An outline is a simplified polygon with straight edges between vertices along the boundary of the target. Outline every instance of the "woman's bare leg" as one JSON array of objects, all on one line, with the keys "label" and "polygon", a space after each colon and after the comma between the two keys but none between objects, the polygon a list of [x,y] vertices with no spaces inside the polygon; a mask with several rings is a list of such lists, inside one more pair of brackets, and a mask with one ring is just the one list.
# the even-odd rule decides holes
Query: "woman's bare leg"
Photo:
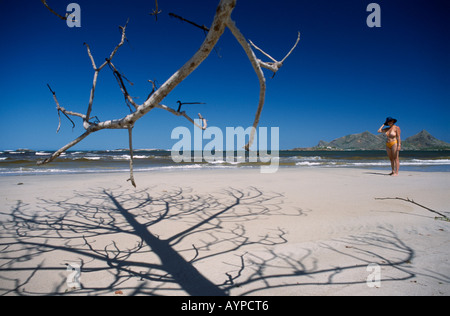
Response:
[{"label": "woman's bare leg", "polygon": [[394,175],[397,176],[399,175],[399,171],[400,165],[399,155],[400,151],[398,149],[398,145],[396,145],[392,148],[394,149],[393,155],[394,153],[395,169]]},{"label": "woman's bare leg", "polygon": [[395,158],[392,151],[392,148],[387,148],[387,153],[391,163],[392,173],[390,174],[391,176],[395,174]]},{"label": "woman's bare leg", "polygon": [[398,176],[399,174],[399,169],[400,165],[399,158],[399,154],[398,145],[395,145],[391,148],[387,148],[388,155],[391,162],[392,171],[391,176]]}]

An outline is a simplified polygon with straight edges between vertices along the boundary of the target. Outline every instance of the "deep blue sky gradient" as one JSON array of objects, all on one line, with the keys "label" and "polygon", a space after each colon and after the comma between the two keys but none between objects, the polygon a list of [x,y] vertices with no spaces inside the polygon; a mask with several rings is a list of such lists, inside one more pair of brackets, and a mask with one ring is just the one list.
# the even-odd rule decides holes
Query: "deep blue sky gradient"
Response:
[{"label": "deep blue sky gradient", "polygon": [[[307,0],[239,0],[232,16],[243,34],[274,57],[281,60],[295,42],[298,30],[303,35],[299,46],[273,80],[267,72],[268,83],[267,98],[260,126],[280,127],[280,148],[315,146],[321,140],[330,141],[341,136],[368,130],[375,133],[387,116],[397,117],[405,138],[425,129],[442,140],[450,142],[450,2],[441,0],[383,1],[345,0],[339,1]],[[93,75],[93,70],[83,42],[89,43],[98,66],[121,39],[119,27],[130,18],[127,34],[129,42],[121,48],[113,62],[135,85],[128,90],[141,104],[150,91],[149,79],[163,83],[194,54],[204,39],[203,31],[167,16],[172,12],[201,24],[210,26],[219,0],[159,0],[161,13],[157,22],[148,13],[154,9],[154,0],[71,0],[48,0],[48,4],[63,15],[69,2],[77,2],[81,7],[81,28],[71,28],[51,13],[37,0],[0,1],[0,26],[2,30],[2,43],[0,51],[0,150],[23,148],[38,149],[57,149],[83,133],[82,123],[76,119],[77,126],[73,131],[70,123],[64,119],[60,133],[56,135],[57,115],[52,96],[46,86],[48,82],[56,92],[61,105],[73,111],[86,112]],[[243,50],[228,30],[218,44],[219,55],[215,52],[162,103],[176,108],[176,101],[200,101],[208,104],[185,107],[193,118],[200,111],[209,121],[209,125],[224,128],[228,126],[251,126],[258,102],[259,86],[256,76]],[[170,148],[177,142],[169,137],[176,126],[191,127],[188,121],[157,109],[136,123],[134,144],[136,148]],[[105,68],[100,74],[93,113],[102,120],[120,118],[129,113],[117,84],[109,69]],[[99,131],[73,149],[106,149],[127,148],[127,131]],[[368,28],[366,6],[375,1],[381,6],[381,28]]]}]

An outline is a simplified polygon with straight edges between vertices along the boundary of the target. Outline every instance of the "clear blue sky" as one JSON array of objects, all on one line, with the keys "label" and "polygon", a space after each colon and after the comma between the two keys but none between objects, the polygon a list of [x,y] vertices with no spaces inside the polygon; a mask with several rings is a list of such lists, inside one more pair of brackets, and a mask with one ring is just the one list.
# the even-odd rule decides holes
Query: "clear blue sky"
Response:
[{"label": "clear blue sky", "polygon": [[[397,117],[405,138],[425,129],[443,141],[450,141],[450,3],[442,0],[385,1],[343,0],[339,1],[307,0],[239,0],[232,16],[243,34],[276,58],[282,59],[295,41],[298,30],[303,34],[297,49],[273,80],[268,72],[267,99],[260,126],[280,127],[281,148],[314,146],[321,140],[330,141],[344,135],[368,130],[375,133],[387,116]],[[93,71],[83,43],[89,43],[97,64],[101,64],[121,38],[118,25],[123,25],[130,18],[127,34],[129,41],[116,55],[114,63],[135,85],[128,90],[141,104],[150,91],[149,78],[161,84],[190,58],[204,40],[203,31],[168,16],[170,11],[201,24],[210,25],[219,0],[159,0],[161,13],[157,22],[149,14],[155,7],[154,0],[68,0],[48,0],[49,5],[62,14],[70,2],[77,2],[81,7],[81,28],[71,28],[47,10],[39,0],[0,0],[0,24],[2,31],[2,43],[0,51],[0,150],[21,148],[42,149],[57,149],[83,133],[82,123],[76,119],[77,126],[73,131],[70,123],[64,119],[60,133],[56,135],[57,113],[47,82],[55,90],[62,106],[80,112],[86,112],[92,80]],[[208,118],[210,126],[251,126],[257,105],[259,88],[257,79],[244,53],[230,33],[226,31],[218,46],[221,58],[215,53],[165,100],[165,104],[176,107],[176,100],[207,102],[186,108],[193,117],[199,112]],[[135,148],[171,148],[176,141],[170,139],[172,129],[178,126],[190,126],[187,121],[160,110],[154,110],[136,124],[135,131]],[[129,113],[117,84],[108,68],[100,73],[93,113],[102,120],[120,118]],[[73,149],[104,149],[127,148],[127,131],[99,131]],[[375,1],[381,6],[381,28],[368,28],[366,6]]]}]

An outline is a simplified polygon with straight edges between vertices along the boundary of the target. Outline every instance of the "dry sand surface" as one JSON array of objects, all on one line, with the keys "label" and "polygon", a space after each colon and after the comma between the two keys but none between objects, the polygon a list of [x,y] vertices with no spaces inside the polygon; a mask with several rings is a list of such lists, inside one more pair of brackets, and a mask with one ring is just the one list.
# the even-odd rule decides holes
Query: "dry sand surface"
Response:
[{"label": "dry sand surface", "polygon": [[[450,295],[450,223],[436,218],[441,217],[432,210],[450,217],[449,173],[402,172],[398,178],[387,177],[383,172],[358,169],[311,168],[297,169],[291,168],[267,175],[248,169],[145,173],[136,173],[138,188],[130,187],[125,173],[73,175],[0,177],[0,295],[119,295],[259,295],[263,296],[338,295]],[[411,198],[420,205],[401,200],[375,198],[397,198]]]}]

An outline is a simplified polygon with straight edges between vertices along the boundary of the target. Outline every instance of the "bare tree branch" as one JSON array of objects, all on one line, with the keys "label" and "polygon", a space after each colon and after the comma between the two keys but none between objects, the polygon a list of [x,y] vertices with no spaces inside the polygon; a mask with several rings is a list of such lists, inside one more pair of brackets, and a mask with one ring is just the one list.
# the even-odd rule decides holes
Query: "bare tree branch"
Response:
[{"label": "bare tree branch", "polygon": [[267,57],[273,61],[273,63],[264,62],[260,60],[258,60],[261,66],[262,67],[272,71],[275,73],[283,66],[283,64],[287,58],[291,55],[297,46],[301,38],[301,35],[299,31],[298,36],[296,42],[290,51],[280,62],[276,60],[257,46],[251,41],[249,41],[252,46],[256,49],[262,53]]},{"label": "bare tree branch", "polygon": [[395,198],[375,198],[375,200],[399,200],[411,203],[413,204],[429,211],[442,217],[440,218],[436,218],[438,219],[442,219],[442,220],[450,222],[450,218],[443,214],[430,208],[420,204],[411,199],[407,198],[406,199],[404,198],[397,197]]},{"label": "bare tree branch", "polygon": [[122,32],[121,39],[119,43],[115,48],[110,55],[110,57],[106,59],[104,63],[98,68],[97,67],[91,52],[89,45],[85,43],[86,48],[87,46],[87,51],[92,63],[94,69],[94,73],[93,84],[91,90],[90,98],[87,112],[85,121],[84,122],[84,128],[87,129],[90,127],[91,123],[89,123],[94,99],[95,91],[97,83],[99,72],[109,63],[110,63],[120,47],[123,46],[126,39],[126,30],[129,20],[128,20],[124,26],[120,28]]},{"label": "bare tree branch", "polygon": [[76,116],[83,118],[85,117],[82,114],[74,112],[68,111],[65,108],[61,107],[56,96],[56,94],[52,89],[48,83],[47,85],[49,89],[53,95],[54,100],[57,106],[58,116],[59,122],[57,130],[57,134],[59,132],[61,125],[61,121],[60,114],[61,112],[65,115],[67,119],[69,119],[73,126],[73,128],[75,128],[75,124],[72,119],[70,119],[69,115]]},{"label": "bare tree branch", "polygon": [[92,64],[94,70],[97,70],[97,65],[96,67],[95,61],[92,55],[89,45],[86,43],[83,44],[87,47],[88,56],[90,57]]},{"label": "bare tree branch", "polygon": [[150,13],[149,13],[150,15],[155,16],[156,23],[158,20],[158,15],[163,12],[160,9],[159,11],[158,4],[158,0],[155,0],[155,6],[156,6],[154,10]]},{"label": "bare tree branch", "polygon": [[157,89],[157,85],[156,80],[148,80],[148,82],[152,84],[152,91],[151,91],[146,99],[146,101],[150,98]]},{"label": "bare tree branch", "polygon": [[157,108],[165,110],[177,116],[182,116],[184,117],[193,124],[197,127],[203,130],[206,130],[207,126],[206,119],[204,119],[202,115],[200,113],[198,114],[199,118],[202,122],[202,126],[198,125],[192,118],[187,115],[185,111],[181,112],[175,110],[165,105],[161,104],[160,103],[157,107]]},{"label": "bare tree branch", "polygon": [[[49,158],[39,163],[43,164],[51,162],[65,151],[77,144],[92,133],[105,129],[128,129],[130,140],[130,151],[132,155],[131,131],[137,121],[155,108],[163,109],[177,116],[181,116],[185,118],[197,127],[206,130],[208,121],[199,113],[200,125],[188,115],[185,111],[181,112],[181,108],[177,111],[163,104],[161,102],[207,58],[215,47],[227,27],[242,46],[252,65],[260,83],[260,92],[258,105],[249,142],[245,147],[248,151],[254,141],[257,126],[258,126],[265,101],[266,81],[262,68],[270,69],[275,73],[280,69],[284,62],[292,53],[297,46],[300,39],[300,33],[295,45],[282,61],[278,62],[251,42],[248,42],[231,19],[231,15],[236,5],[237,0],[220,0],[213,22],[210,28],[205,27],[175,15],[171,15],[200,28],[207,33],[204,41],[196,53],[158,89],[154,81],[150,81],[152,85],[152,90],[143,104],[138,105],[130,95],[123,81],[126,77],[116,69],[112,61],[121,46],[125,43],[127,23],[121,28],[121,40],[101,66],[97,67],[89,45],[85,44],[94,72],[93,81],[86,115],[68,111],[59,105],[54,93],[54,97],[58,111],[67,116],[76,116],[83,119],[83,126],[86,132],[76,139],[60,149]],[[119,119],[104,121],[90,121],[96,117],[91,117],[94,99],[99,73],[106,65],[110,67],[117,81],[131,113]],[[266,64],[257,58],[251,45],[274,62]],[[135,186],[132,169],[132,156],[131,158],[130,169],[132,182]],[[153,15],[157,16],[160,12],[158,8],[158,1],[156,0],[156,8]],[[45,0],[40,0],[45,4]]]},{"label": "bare tree branch", "polygon": [[254,69],[259,81],[260,85],[260,93],[258,107],[255,115],[255,119],[253,124],[253,128],[251,132],[249,141],[245,148],[248,152],[254,141],[257,126],[259,125],[259,121],[261,116],[265,101],[266,87],[266,80],[264,74],[262,70],[259,62],[249,44],[243,35],[237,27],[234,21],[233,22],[230,17],[227,22],[227,25],[239,43],[240,43],[248,57]]},{"label": "bare tree branch", "polygon": [[[203,31],[205,35],[206,36],[210,30],[209,28],[204,25],[200,25],[194,22],[184,18],[180,16],[173,13],[169,13],[169,16],[176,18],[184,22],[186,22],[202,30],[204,30]],[[222,58],[218,49],[216,48],[218,47],[214,47],[214,49],[217,54],[219,58]]]},{"label": "bare tree branch", "polygon": [[280,61],[278,61],[253,43],[252,41],[249,41],[252,46],[256,49],[262,53],[267,57],[273,61],[273,63],[267,63],[260,60],[258,60],[261,65],[261,67],[263,67],[272,71],[276,73],[283,65],[286,59],[290,56],[297,46],[300,41],[300,32],[298,32],[298,35],[297,40],[294,45],[286,56]]},{"label": "bare tree branch", "polygon": [[40,161],[36,164],[41,165],[46,164],[51,162],[55,160],[57,158],[63,153],[74,146],[79,143],[92,133],[92,131],[87,131],[76,139],[66,145],[54,153],[53,152],[52,156],[42,161]]},{"label": "bare tree branch", "polygon": [[126,103],[131,112],[133,111],[130,105],[132,105],[137,110],[138,106],[134,101],[132,97],[129,94],[123,81],[123,78],[127,81],[132,85],[133,85],[124,75],[120,73],[117,69],[112,63],[111,61],[108,61],[108,65],[109,65],[116,79],[125,98]]},{"label": "bare tree branch", "polygon": [[134,177],[133,168],[134,156],[133,152],[132,137],[132,133],[133,127],[129,127],[128,129],[129,135],[129,139],[130,157],[130,179],[127,181],[131,181],[131,183],[136,189],[136,185]]},{"label": "bare tree branch", "polygon": [[290,51],[283,59],[281,62],[283,64],[287,58],[291,55],[298,45],[298,44],[300,41],[301,37],[301,33],[299,31],[298,33],[298,37],[295,44]]},{"label": "bare tree branch", "polygon": [[246,53],[258,77],[260,84],[260,97],[256,114],[255,115],[255,119],[253,124],[253,128],[251,132],[249,141],[245,148],[248,152],[254,141],[254,137],[256,132],[256,129],[259,124],[260,119],[265,102],[266,84],[266,80],[262,68],[268,69],[274,72],[274,75],[282,66],[284,61],[290,56],[297,46],[300,40],[300,33],[298,34],[298,38],[294,46],[291,50],[281,62],[278,62],[272,57],[259,48],[250,41],[250,44],[269,58],[275,62],[273,63],[267,63],[263,62],[257,58],[254,52],[249,44],[245,38],[237,27],[234,21],[230,18],[227,22],[228,27],[241,45]]},{"label": "bare tree branch", "polygon": [[62,20],[66,21],[67,19],[67,14],[66,16],[62,16],[56,12],[47,4],[46,0],[41,0],[41,1],[48,10]]},{"label": "bare tree branch", "polygon": [[180,16],[173,13],[169,13],[169,16],[176,18],[182,21],[190,24],[206,32],[209,32],[209,28],[208,28],[204,25],[200,26],[200,25],[196,23],[186,19]]}]

